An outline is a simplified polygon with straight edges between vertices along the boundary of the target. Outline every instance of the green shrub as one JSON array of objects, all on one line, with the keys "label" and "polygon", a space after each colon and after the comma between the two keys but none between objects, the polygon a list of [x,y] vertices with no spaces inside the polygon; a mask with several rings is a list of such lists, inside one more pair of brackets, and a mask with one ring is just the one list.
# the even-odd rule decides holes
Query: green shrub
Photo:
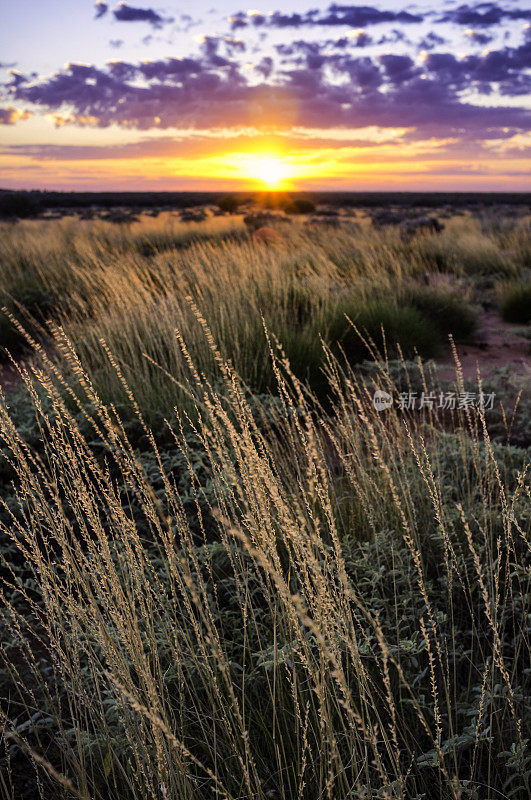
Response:
[{"label": "green shrub", "polygon": [[525,324],[531,321],[531,282],[518,281],[520,282],[511,282],[502,286],[500,290],[500,294],[501,316],[505,321],[514,323]]},{"label": "green shrub", "polygon": [[405,290],[403,294],[403,299],[405,303],[417,309],[424,318],[435,326],[445,338],[451,333],[456,340],[468,339],[474,332],[477,325],[477,314],[470,304],[465,299],[449,289],[440,289],[413,285]]},{"label": "green shrub", "polygon": [[397,342],[406,358],[417,353],[425,357],[430,357],[438,350],[441,340],[440,332],[427,321],[417,309],[411,306],[399,306],[392,299],[383,298],[365,302],[340,304],[328,331],[328,339],[334,348],[341,349],[350,363],[357,363],[371,356],[370,350],[346,318],[350,319],[365,339],[370,339],[382,355],[385,351],[392,358],[398,354]]}]

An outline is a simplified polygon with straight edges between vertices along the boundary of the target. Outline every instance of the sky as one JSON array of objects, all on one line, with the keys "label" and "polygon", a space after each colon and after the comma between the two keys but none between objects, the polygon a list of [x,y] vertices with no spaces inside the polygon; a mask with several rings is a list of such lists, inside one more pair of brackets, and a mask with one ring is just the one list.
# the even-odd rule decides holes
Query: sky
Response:
[{"label": "sky", "polygon": [[383,0],[372,5],[267,0],[251,9],[234,0],[195,0],[191,3],[101,0],[5,0],[0,15],[0,188],[83,190],[244,190],[257,188],[315,190],[530,191],[531,103],[531,6],[527,0],[470,3],[423,0],[417,3]]}]

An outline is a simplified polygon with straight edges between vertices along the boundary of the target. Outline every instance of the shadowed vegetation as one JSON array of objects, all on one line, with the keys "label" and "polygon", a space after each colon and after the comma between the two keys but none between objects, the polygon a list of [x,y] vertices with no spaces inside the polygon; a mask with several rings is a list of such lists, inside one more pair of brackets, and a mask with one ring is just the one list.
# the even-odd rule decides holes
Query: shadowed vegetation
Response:
[{"label": "shadowed vegetation", "polygon": [[[529,401],[519,396],[515,413],[498,398],[492,412],[475,403],[400,411],[400,395],[490,391],[490,385],[442,384],[427,358],[445,351],[448,334],[466,341],[474,335],[482,299],[497,303],[496,287],[483,281],[515,276],[509,291],[521,298],[529,231],[524,222],[488,227],[486,219],[450,218],[442,232],[403,236],[397,228],[375,229],[365,217],[333,224],[281,223],[275,244],[259,243],[236,214],[182,226],[163,217],[117,228],[106,222],[25,222],[2,229],[3,304],[35,334],[36,353],[27,344],[18,385],[0,396],[0,688],[2,724],[0,787],[6,798],[82,800],[245,800],[473,800],[528,797],[531,786],[529,675],[530,527],[529,450],[508,444],[511,433],[525,430]],[[395,401],[384,413],[373,408],[374,389],[386,391]],[[25,334],[12,328],[17,339],[1,345],[20,354]]]},{"label": "shadowed vegetation", "polygon": [[500,289],[500,297],[501,313],[504,320],[515,323],[528,324],[531,320],[531,281],[514,281],[502,285]]}]

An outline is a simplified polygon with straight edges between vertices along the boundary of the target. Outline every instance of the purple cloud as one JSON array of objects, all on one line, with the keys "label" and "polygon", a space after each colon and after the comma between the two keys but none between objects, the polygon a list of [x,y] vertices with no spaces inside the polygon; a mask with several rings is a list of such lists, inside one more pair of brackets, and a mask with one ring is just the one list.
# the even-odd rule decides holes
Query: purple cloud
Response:
[{"label": "purple cloud", "polygon": [[378,57],[354,56],[356,42],[347,37],[321,42],[298,41],[275,47],[282,61],[277,70],[270,56],[262,57],[251,76],[235,57],[242,48],[230,37],[204,36],[197,57],[169,58],[138,63],[116,60],[102,67],[71,63],[63,70],[31,82],[20,74],[6,89],[12,99],[70,113],[74,122],[104,126],[115,124],[141,129],[160,128],[210,127],[214,129],[272,125],[272,120],[311,127],[347,127],[369,125],[417,128],[422,131],[435,129],[437,136],[459,134],[467,128],[471,135],[488,137],[486,129],[527,128],[530,114],[520,107],[487,107],[463,100],[462,92],[472,86],[485,95],[495,91],[508,97],[518,97],[531,90],[527,69],[531,64],[531,40],[517,47],[507,47],[486,53],[457,58],[450,52],[429,52],[422,63],[416,63],[409,55],[382,54]]},{"label": "purple cloud", "polygon": [[250,26],[260,27],[283,28],[310,26],[344,26],[358,28],[385,23],[400,23],[405,24],[418,23],[424,21],[422,16],[405,11],[395,11],[381,10],[371,6],[339,5],[334,3],[330,5],[326,11],[321,12],[315,9],[302,13],[292,13],[288,14],[278,11],[267,14],[256,12],[247,13],[243,11],[235,12],[229,19],[231,26],[233,30]]}]

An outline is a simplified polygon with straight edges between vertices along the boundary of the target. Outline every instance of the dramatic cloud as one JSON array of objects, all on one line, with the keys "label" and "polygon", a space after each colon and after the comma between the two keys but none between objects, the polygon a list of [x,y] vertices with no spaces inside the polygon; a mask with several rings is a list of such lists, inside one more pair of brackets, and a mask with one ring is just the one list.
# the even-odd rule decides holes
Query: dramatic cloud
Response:
[{"label": "dramatic cloud", "polygon": [[32,113],[27,111],[28,110],[21,111],[9,105],[8,107],[0,108],[0,125],[13,125],[18,122],[25,120],[33,116]]},{"label": "dramatic cloud", "polygon": [[531,20],[531,10],[514,8],[510,9],[492,2],[484,2],[472,6],[467,4],[461,5],[454,9],[447,11],[440,19],[440,21],[454,23],[459,25],[474,26],[491,26],[498,25],[504,20]]},{"label": "dramatic cloud", "polygon": [[112,11],[115,19],[122,22],[146,22],[156,28],[161,28],[164,24],[173,22],[174,18],[165,18],[152,9],[137,8],[129,6],[126,2],[122,2]]},{"label": "dramatic cloud", "polygon": [[209,36],[201,39],[199,56],[187,58],[174,58],[134,63],[116,60],[103,68],[74,63],[54,74],[32,82],[21,76],[9,86],[12,100],[30,102],[58,112],[66,110],[77,124],[105,127],[114,124],[143,129],[169,127],[227,129],[252,125],[278,128],[295,125],[318,128],[325,119],[328,127],[370,125],[415,127],[420,130],[444,129],[449,134],[466,129],[475,136],[488,128],[525,129],[529,123],[529,113],[517,106],[474,104],[461,96],[473,87],[475,92],[518,98],[531,90],[527,69],[531,62],[531,40],[515,48],[509,47],[460,58],[449,52],[426,52],[420,62],[408,55],[385,53],[378,56],[358,57],[343,41],[309,42],[301,40],[275,48],[283,63],[275,70],[273,59],[265,55],[251,72],[233,56],[242,49],[237,39]]}]

